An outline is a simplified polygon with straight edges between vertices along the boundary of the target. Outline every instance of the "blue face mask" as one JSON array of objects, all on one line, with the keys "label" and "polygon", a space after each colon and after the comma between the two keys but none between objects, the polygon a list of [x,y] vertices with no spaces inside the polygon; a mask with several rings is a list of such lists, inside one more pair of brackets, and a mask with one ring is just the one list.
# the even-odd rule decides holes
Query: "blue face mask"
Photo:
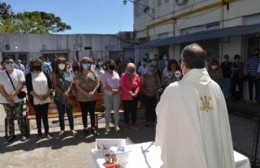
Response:
[{"label": "blue face mask", "polygon": [[6,69],[9,70],[13,70],[14,68],[14,64],[10,63],[8,64],[6,64]]},{"label": "blue face mask", "polygon": [[133,75],[134,74],[134,70],[133,69],[129,69],[127,72],[128,74]]},{"label": "blue face mask", "polygon": [[82,66],[83,69],[90,69],[91,65],[90,63],[83,63]]}]

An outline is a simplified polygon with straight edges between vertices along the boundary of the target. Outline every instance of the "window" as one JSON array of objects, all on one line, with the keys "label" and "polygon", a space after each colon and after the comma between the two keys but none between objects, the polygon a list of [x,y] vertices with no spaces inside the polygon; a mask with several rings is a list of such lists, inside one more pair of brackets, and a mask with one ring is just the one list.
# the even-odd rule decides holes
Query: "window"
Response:
[{"label": "window", "polygon": [[160,7],[161,5],[161,0],[157,0],[157,6]]},{"label": "window", "polygon": [[10,50],[10,45],[8,44],[5,45],[5,50]]}]

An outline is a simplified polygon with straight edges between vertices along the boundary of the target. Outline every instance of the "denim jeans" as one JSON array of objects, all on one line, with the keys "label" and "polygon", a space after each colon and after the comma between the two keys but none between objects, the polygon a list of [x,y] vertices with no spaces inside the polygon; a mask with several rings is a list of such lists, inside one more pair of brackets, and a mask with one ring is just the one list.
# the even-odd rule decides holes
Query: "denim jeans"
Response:
[{"label": "denim jeans", "polygon": [[[256,76],[249,76],[248,79],[248,84],[249,92],[249,96],[250,100],[257,99],[258,97],[258,82],[256,78]],[[255,96],[253,96],[253,87],[255,87]]]},{"label": "denim jeans", "polygon": [[231,80],[230,78],[224,78],[222,88],[223,93],[225,98],[228,98],[230,96],[230,92]]},{"label": "denim jeans", "polygon": [[104,97],[105,113],[105,118],[106,124],[109,124],[110,123],[111,115],[112,106],[113,104],[114,113],[114,117],[115,125],[118,125],[119,121],[119,112],[120,98],[120,94],[116,95],[112,95],[104,94],[103,99]]},{"label": "denim jeans", "polygon": [[73,130],[74,128],[73,110],[71,106],[67,106],[59,101],[55,101],[55,103],[56,103],[59,115],[59,120],[60,128],[61,130],[65,130],[64,117],[65,112],[66,112],[68,117],[70,129]]}]

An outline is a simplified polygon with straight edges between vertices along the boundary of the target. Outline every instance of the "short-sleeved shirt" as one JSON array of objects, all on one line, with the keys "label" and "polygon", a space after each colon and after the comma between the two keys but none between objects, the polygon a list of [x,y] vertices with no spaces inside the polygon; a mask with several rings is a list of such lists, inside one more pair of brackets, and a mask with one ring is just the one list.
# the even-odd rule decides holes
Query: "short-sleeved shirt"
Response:
[{"label": "short-sleeved shirt", "polygon": [[[6,70],[0,72],[0,85],[3,85],[5,90],[9,96],[11,94],[14,92],[14,89],[10,80],[6,72]],[[25,82],[25,80],[24,73],[20,70],[16,69],[15,68],[11,74],[9,74],[9,75],[16,89],[19,83],[20,82]],[[14,98],[14,102],[17,103],[23,101],[23,99],[19,99],[16,95]],[[1,98],[0,99],[1,103],[8,103],[2,95],[0,95]]]},{"label": "short-sleeved shirt", "polygon": [[248,75],[251,76],[256,76],[259,63],[260,59],[260,58],[256,57],[250,57],[248,60]]},{"label": "short-sleeved shirt", "polygon": [[[46,76],[43,72],[41,72],[38,74],[31,73],[32,77],[32,81],[33,91],[38,95],[43,96],[41,95],[45,95],[47,94],[49,89],[48,84],[48,80]],[[43,100],[39,100],[34,97],[33,98],[33,102],[34,104],[32,105],[39,105],[49,103],[51,102],[51,98],[49,96],[47,99]]]},{"label": "short-sleeved shirt", "polygon": [[[89,72],[86,76],[83,72],[79,72],[77,76],[76,74],[75,80],[79,80],[79,86],[86,92],[92,92],[97,85],[98,84],[98,80],[97,76],[93,71],[89,71]],[[77,97],[79,102],[85,102],[97,100],[97,93],[93,94],[95,95],[89,98],[84,95],[79,91],[77,91]]]}]

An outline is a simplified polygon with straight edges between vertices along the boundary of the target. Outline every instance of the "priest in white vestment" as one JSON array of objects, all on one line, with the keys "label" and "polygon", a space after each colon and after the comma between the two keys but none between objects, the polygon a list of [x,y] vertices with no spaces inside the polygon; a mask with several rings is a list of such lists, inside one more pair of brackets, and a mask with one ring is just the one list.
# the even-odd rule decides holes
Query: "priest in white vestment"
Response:
[{"label": "priest in white vestment", "polygon": [[161,147],[161,158],[163,163],[163,167],[168,168],[234,168],[234,161],[233,148],[230,129],[229,121],[226,104],[222,91],[218,84],[211,79],[207,71],[204,67],[204,60],[206,56],[206,52],[197,44],[192,44],[185,47],[182,52],[181,59],[181,67],[183,75],[184,75],[182,80],[171,84],[167,87],[161,97],[156,109],[157,117],[156,138],[155,143]]}]

